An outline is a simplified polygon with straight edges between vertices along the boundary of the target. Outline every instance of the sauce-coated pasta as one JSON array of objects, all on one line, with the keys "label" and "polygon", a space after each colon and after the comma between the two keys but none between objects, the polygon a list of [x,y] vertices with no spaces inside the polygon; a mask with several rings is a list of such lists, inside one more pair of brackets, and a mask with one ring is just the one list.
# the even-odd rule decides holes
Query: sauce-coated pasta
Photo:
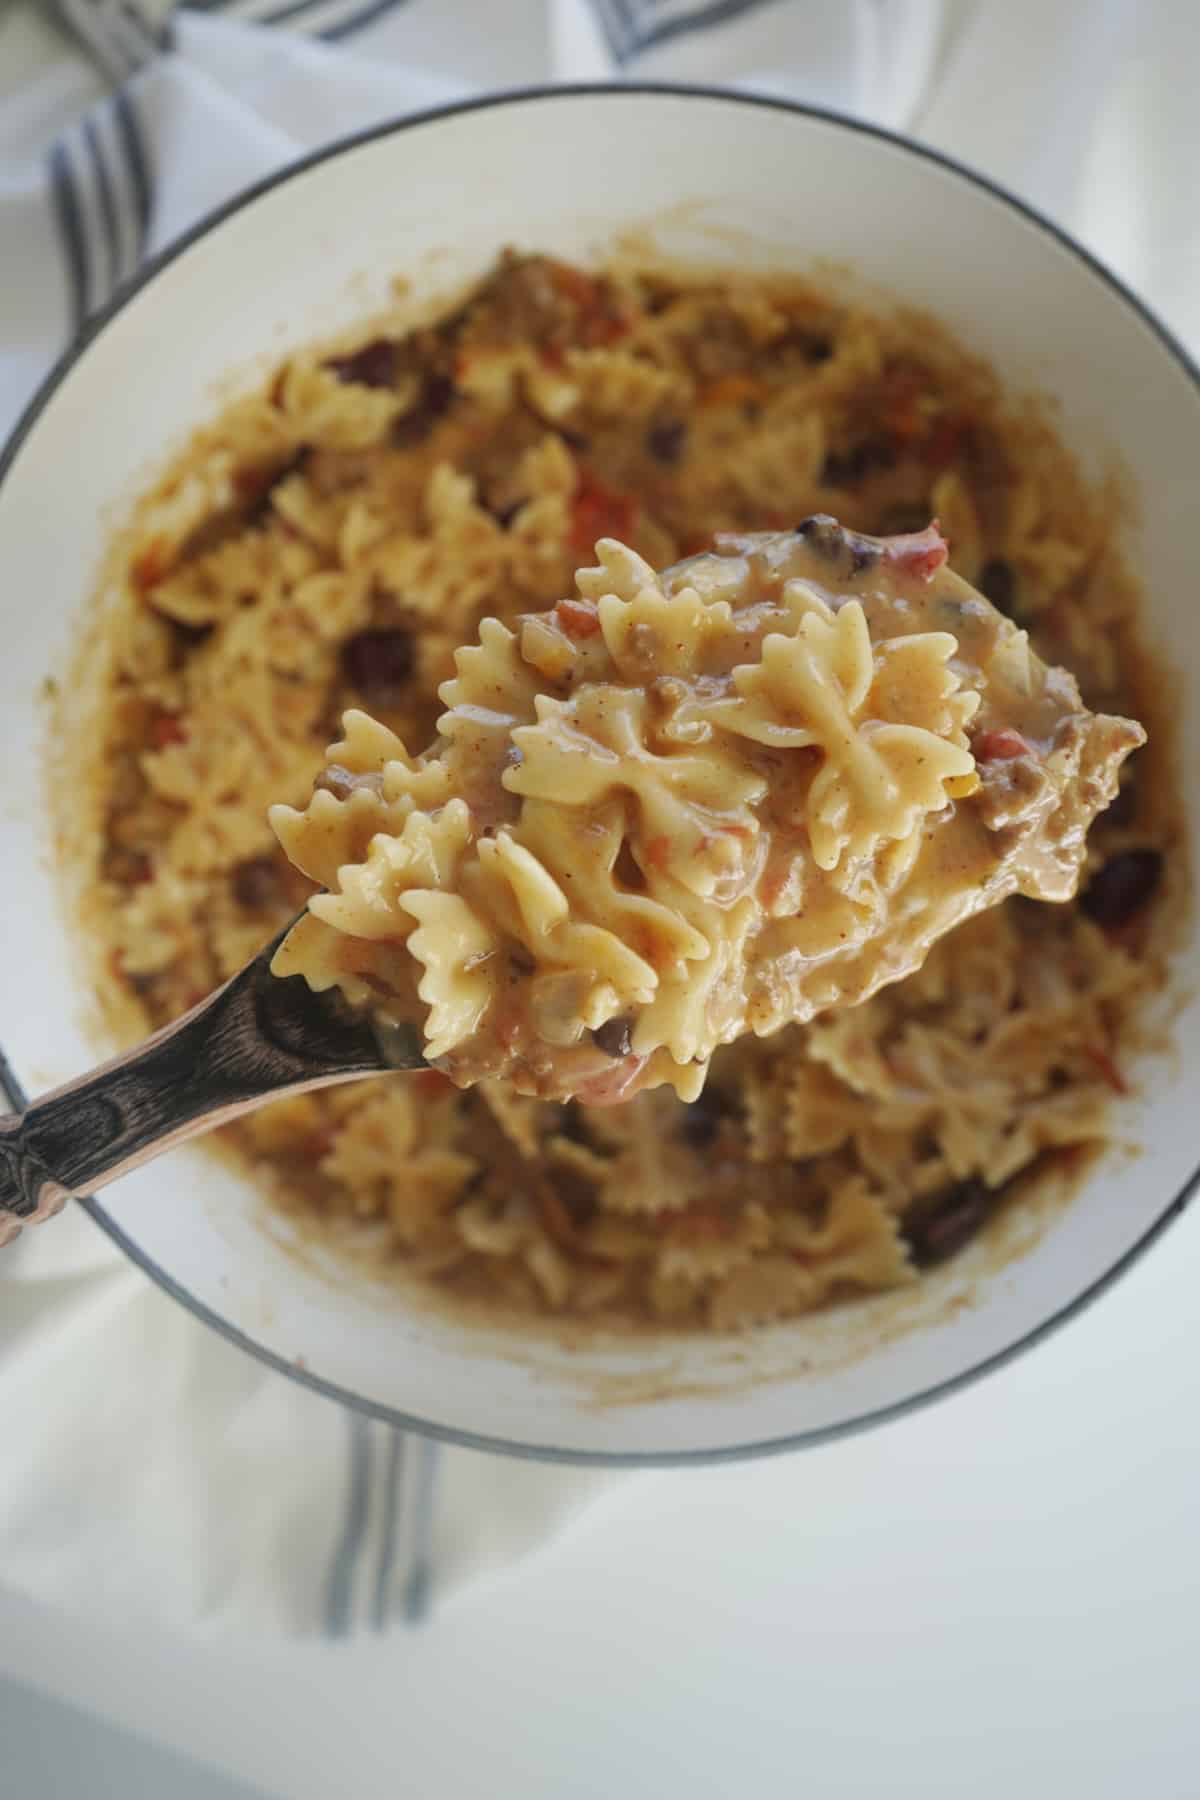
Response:
[{"label": "sauce-coated pasta", "polygon": [[498,1076],[541,1098],[613,1103],[665,1081],[686,1101],[698,1098],[713,1051],[749,1031],[761,1037],[866,996],[916,969],[943,933],[1012,893],[1059,902],[1074,894],[1091,819],[1116,794],[1121,760],[1146,734],[1133,722],[1086,712],[1072,677],[1039,663],[1019,629],[945,567],[946,546],[937,531],[873,540],[815,515],[790,534],[729,539],[662,577],[615,539],[599,543],[600,566],[578,572],[576,596],[513,624],[484,619],[476,645],[458,651],[435,747],[415,761],[399,738],[361,713],[349,713],[306,810],[274,807],[271,820],[292,862],[322,885],[272,965],[397,1019],[424,1011],[427,1057],[461,1085]]},{"label": "sauce-coated pasta", "polygon": [[[286,859],[266,820],[273,800],[304,810],[325,749],[352,708],[415,748],[433,741],[456,648],[474,641],[486,616],[507,626],[561,601],[598,538],[617,537],[658,569],[711,548],[719,533],[781,532],[820,512],[866,533],[905,534],[939,517],[954,569],[1027,633],[1038,656],[1072,670],[1090,709],[1144,719],[1151,742],[1122,766],[1120,795],[1091,828],[1078,897],[1059,906],[1010,898],[940,939],[916,973],[861,1002],[717,1050],[695,1103],[660,1086],[614,1108],[545,1101],[493,1080],[460,1091],[438,1072],[334,1087],[268,1107],[222,1134],[279,1212],[373,1275],[427,1288],[497,1318],[551,1312],[565,1319],[723,1330],[802,1313],[833,1297],[896,1287],[985,1228],[1014,1185],[1107,1142],[1113,1098],[1137,1077],[1136,1053],[1186,885],[1167,685],[1143,656],[1137,583],[1120,549],[1122,509],[1083,480],[1051,428],[927,319],[863,308],[805,280],[570,267],[543,254],[514,254],[424,320],[405,309],[336,344],[302,348],[203,426],[148,490],[114,556],[100,642],[86,665],[103,689],[91,709],[73,682],[61,729],[71,778],[56,785],[63,841],[87,848],[85,936],[113,1037],[129,1042],[176,1017],[247,961],[305,905],[315,886]],[[997,814],[1023,803],[1023,759],[985,761],[972,750]]]}]

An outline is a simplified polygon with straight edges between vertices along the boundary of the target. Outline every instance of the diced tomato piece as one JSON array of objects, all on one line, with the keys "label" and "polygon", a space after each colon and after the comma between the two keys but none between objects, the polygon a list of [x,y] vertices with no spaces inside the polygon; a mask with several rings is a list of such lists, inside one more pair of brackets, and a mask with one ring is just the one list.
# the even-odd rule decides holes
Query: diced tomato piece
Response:
[{"label": "diced tomato piece", "polygon": [[551,260],[548,266],[551,277],[559,293],[582,310],[594,310],[601,302],[601,290],[596,279],[579,269],[565,262]]},{"label": "diced tomato piece", "polygon": [[684,538],[679,546],[683,557],[689,557],[706,553],[713,548],[713,534],[697,533]]},{"label": "diced tomato piece", "polygon": [[185,722],[180,715],[160,711],[152,720],[149,729],[150,741],[156,749],[163,749],[170,745],[187,742],[188,732]]},{"label": "diced tomato piece", "polygon": [[733,1220],[713,1210],[693,1208],[688,1209],[682,1218],[677,1218],[673,1227],[675,1233],[687,1241],[695,1243],[709,1243],[722,1240],[731,1236],[734,1226]]},{"label": "diced tomato piece", "polygon": [[566,263],[551,261],[548,265],[551,278],[559,294],[578,310],[577,335],[586,347],[604,347],[628,332],[630,321],[614,307],[603,282]]},{"label": "diced tomato piece", "polygon": [[583,639],[596,635],[600,630],[600,623],[596,606],[590,602],[566,598],[555,607],[555,618],[567,635],[576,639]]},{"label": "diced tomato piece", "polygon": [[614,537],[625,543],[632,536],[638,513],[638,503],[634,496],[608,488],[592,471],[583,470],[573,501],[570,538],[571,547],[580,554],[590,554],[599,538]]},{"label": "diced tomato piece", "polygon": [[882,413],[882,421],[889,435],[903,444],[911,442],[920,432],[922,420],[919,402],[925,386],[923,379],[914,369],[897,369],[889,373],[885,379]]},{"label": "diced tomato piece", "polygon": [[131,567],[131,581],[137,590],[144,593],[161,581],[167,572],[170,555],[170,547],[166,540],[156,537],[135,559]]},{"label": "diced tomato piece", "polygon": [[743,374],[728,374],[717,379],[702,389],[698,397],[698,403],[701,408],[710,408],[743,404],[761,399],[765,392],[764,384],[755,377]]},{"label": "diced tomato piece", "polygon": [[947,561],[948,545],[939,528],[938,521],[934,520],[926,529],[920,532],[897,535],[883,540],[885,558],[899,567],[902,571],[927,580]]},{"label": "diced tomato piece", "polygon": [[276,472],[269,468],[246,466],[242,466],[235,470],[232,480],[234,491],[238,499],[244,504],[250,505],[260,499],[270,487]]},{"label": "diced tomato piece", "polygon": [[1093,1064],[1107,1084],[1118,1094],[1128,1094],[1129,1087],[1122,1073],[1106,1049],[1096,1046],[1085,1046],[1084,1053]]},{"label": "diced tomato piece", "polygon": [[968,422],[958,415],[945,415],[936,422],[923,449],[923,460],[936,469],[943,468],[954,460],[964,446],[968,430]]},{"label": "diced tomato piece", "polygon": [[599,313],[591,316],[584,322],[581,335],[586,346],[593,348],[607,347],[628,333],[632,324],[628,318],[618,313]]},{"label": "diced tomato piece", "polygon": [[1010,728],[1000,728],[980,732],[972,741],[972,750],[977,761],[985,762],[1010,760],[1031,753],[1031,747],[1020,733]]}]

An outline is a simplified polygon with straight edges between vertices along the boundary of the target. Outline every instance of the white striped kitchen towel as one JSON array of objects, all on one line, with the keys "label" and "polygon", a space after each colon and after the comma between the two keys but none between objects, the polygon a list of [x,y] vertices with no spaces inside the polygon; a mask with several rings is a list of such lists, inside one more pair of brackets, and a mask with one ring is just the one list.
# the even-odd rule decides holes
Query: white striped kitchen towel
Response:
[{"label": "white striped kitchen towel", "polygon": [[[1200,11],[1190,0],[749,0],[216,0],[174,18],[171,51],[113,90],[45,24],[44,0],[11,0],[0,16],[0,435],[73,334],[154,251],[236,190],[331,137],[484,89],[556,79],[678,79],[738,85],[823,104],[917,133],[1015,187],[1080,233],[1158,306],[1184,338],[1200,339],[1200,220],[1181,172],[1198,160],[1200,119],[1175,71],[1198,64]],[[344,1634],[381,1628],[549,1541],[618,1477],[537,1466],[434,1445],[349,1414],[267,1370],[208,1331],[130,1267],[77,1208],[0,1257],[0,1580],[46,1601],[134,1618],[148,1614],[196,1629]]]}]

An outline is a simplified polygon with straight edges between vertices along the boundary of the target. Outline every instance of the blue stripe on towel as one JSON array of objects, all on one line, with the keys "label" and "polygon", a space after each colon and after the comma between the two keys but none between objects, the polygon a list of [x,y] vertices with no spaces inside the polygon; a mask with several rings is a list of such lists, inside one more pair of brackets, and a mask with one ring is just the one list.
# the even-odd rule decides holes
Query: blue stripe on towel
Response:
[{"label": "blue stripe on towel", "polygon": [[325,1630],[330,1637],[348,1636],[353,1627],[354,1579],[359,1555],[367,1533],[372,1452],[371,1427],[367,1418],[355,1413],[347,1413],[350,1432],[350,1459],[347,1501],[342,1528],[328,1579],[325,1614]]},{"label": "blue stripe on towel", "polygon": [[69,304],[73,332],[79,332],[88,316],[91,272],[88,248],[78,188],[64,139],[60,138],[50,150],[48,162],[52,201],[61,242],[67,278]]},{"label": "blue stripe on towel", "polygon": [[154,208],[155,186],[152,167],[138,116],[127,88],[120,88],[114,97],[114,120],[130,180],[137,220],[137,258],[139,263],[145,255]]}]

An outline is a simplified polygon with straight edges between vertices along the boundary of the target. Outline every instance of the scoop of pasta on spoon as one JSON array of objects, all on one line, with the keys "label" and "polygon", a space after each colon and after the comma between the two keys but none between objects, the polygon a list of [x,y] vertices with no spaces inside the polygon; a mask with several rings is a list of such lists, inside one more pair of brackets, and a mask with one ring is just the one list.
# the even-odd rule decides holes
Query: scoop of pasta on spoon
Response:
[{"label": "scoop of pasta on spoon", "polygon": [[576,595],[509,628],[485,618],[476,644],[459,650],[437,742],[419,757],[365,713],[349,712],[305,810],[274,807],[271,822],[289,858],[322,888],[287,932],[215,995],[137,1050],[0,1123],[0,1221],[42,1216],[172,1144],[285,1093],[389,1069],[435,1066],[461,1086],[499,1075],[525,1093],[604,1106],[663,1082],[693,1100],[719,1045],[857,1002],[914,971],[945,931],[1012,894],[1063,902],[1076,891],[1092,819],[1116,794],[1120,763],[1146,736],[1138,723],[1088,712],[1073,677],[1038,660],[1023,633],[949,569],[939,531],[872,539],[815,515],[792,532],[718,537],[712,550],[659,573],[614,539],[598,544],[599,566],[579,572]]},{"label": "scoop of pasta on spoon", "polygon": [[458,651],[437,745],[419,760],[366,715],[352,712],[305,812],[276,807],[271,820],[288,856],[321,887],[272,964],[397,1023],[424,1018],[426,1056],[461,1086],[494,1075],[541,1097],[608,1104],[663,1081],[694,1100],[714,1049],[749,1031],[765,1035],[912,973],[944,931],[1012,893],[1059,901],[1074,892],[1091,818],[1114,795],[1121,758],[1144,738],[1139,725],[1086,713],[1072,677],[1039,663],[1022,633],[946,567],[946,546],[935,528],[903,539],[867,539],[816,516],[791,533],[718,539],[714,550],[659,575],[613,539],[599,543],[600,567],[579,572],[578,595],[509,628],[485,619],[477,645]]}]

